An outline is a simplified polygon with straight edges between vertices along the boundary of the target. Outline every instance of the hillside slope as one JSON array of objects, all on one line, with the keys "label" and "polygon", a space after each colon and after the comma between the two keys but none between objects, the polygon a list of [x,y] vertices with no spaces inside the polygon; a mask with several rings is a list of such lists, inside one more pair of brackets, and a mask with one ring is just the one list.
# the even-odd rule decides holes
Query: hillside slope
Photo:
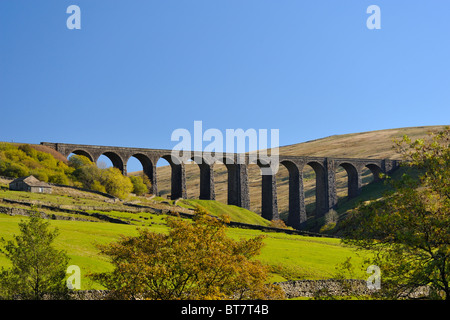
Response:
[{"label": "hillside slope", "polygon": [[[340,135],[336,135],[302,143],[280,147],[280,154],[287,155],[295,155],[358,158],[382,158],[396,159],[400,157],[393,148],[393,139],[399,139],[405,134],[414,139],[424,137],[430,132],[437,132],[446,126],[427,126],[425,127],[415,127],[392,129]],[[249,181],[251,210],[257,213],[261,212],[261,178],[260,171],[257,165],[249,165]],[[286,218],[288,207],[288,171],[284,166],[280,166],[280,170],[277,174],[277,186],[279,211],[282,218]],[[186,165],[186,181],[188,198],[198,198],[199,192],[200,171],[196,163]],[[215,179],[216,200],[227,203],[227,175],[226,167],[221,164],[215,164]],[[307,207],[307,211],[312,212],[314,208],[315,198],[315,175],[313,169],[306,165],[304,172],[304,187]],[[170,166],[162,166],[157,168],[158,180],[158,187],[162,196],[170,195]],[[347,196],[347,176],[344,169],[339,168],[337,172],[337,191],[340,198]],[[363,172],[363,186],[374,180],[371,173],[368,169]]]},{"label": "hillside slope", "polygon": [[[106,244],[119,239],[120,235],[137,235],[137,228],[145,228],[153,232],[166,233],[168,229],[166,220],[171,212],[192,213],[192,210],[163,199],[138,197],[130,200],[131,207],[122,201],[113,201],[100,195],[64,187],[55,187],[52,194],[41,194],[8,190],[7,184],[11,181],[0,177],[0,235],[9,241],[19,232],[18,223],[33,210],[38,210],[42,216],[47,218],[52,227],[57,227],[60,232],[55,244],[56,248],[65,250],[71,259],[70,264],[78,265],[82,271],[82,289],[104,289],[98,284],[93,282],[86,276],[91,272],[103,272],[110,269],[111,265],[105,257],[100,255],[96,243]],[[339,239],[316,237],[230,227],[226,233],[235,240],[264,235],[264,246],[258,258],[271,268],[271,282],[301,279],[325,279],[333,277],[336,264],[344,262],[348,256],[362,264],[363,260],[353,249],[340,243]],[[191,201],[177,201],[189,206],[200,205],[209,212],[229,215],[233,221],[264,225],[269,225],[262,218],[244,209],[232,206],[222,205],[213,201]],[[0,267],[9,267],[10,263],[6,257],[0,254]],[[357,275],[363,280],[366,274],[362,271]]]},{"label": "hillside slope", "polygon": [[281,147],[280,154],[287,155],[297,155],[320,156],[351,158],[365,158],[398,159],[399,156],[393,148],[393,139],[400,139],[403,135],[407,135],[414,139],[422,138],[430,132],[436,132],[443,129],[446,126],[441,126],[433,126],[413,127],[399,128],[348,134],[339,135],[335,135],[320,139]]}]

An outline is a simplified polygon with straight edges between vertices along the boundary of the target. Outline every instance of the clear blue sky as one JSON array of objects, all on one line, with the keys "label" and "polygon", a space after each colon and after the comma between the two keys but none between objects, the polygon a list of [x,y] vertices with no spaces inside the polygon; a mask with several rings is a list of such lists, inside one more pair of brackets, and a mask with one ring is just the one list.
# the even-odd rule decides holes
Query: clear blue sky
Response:
[{"label": "clear blue sky", "polygon": [[[332,135],[400,127],[450,124],[450,1],[383,0],[157,0],[44,0],[40,1],[0,0],[0,141],[38,143],[42,141],[170,149],[177,143],[170,141],[171,132],[179,127],[192,130],[194,120],[202,120],[204,129],[279,129],[281,146]],[[67,7],[73,4],[81,8],[81,30],[70,30],[66,27]],[[381,8],[381,30],[368,30],[366,8],[373,3]]]}]

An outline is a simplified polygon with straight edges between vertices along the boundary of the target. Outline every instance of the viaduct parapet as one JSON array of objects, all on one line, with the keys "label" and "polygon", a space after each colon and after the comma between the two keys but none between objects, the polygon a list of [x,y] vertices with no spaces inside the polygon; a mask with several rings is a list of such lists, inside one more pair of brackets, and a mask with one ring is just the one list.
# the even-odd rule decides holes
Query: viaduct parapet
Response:
[{"label": "viaduct parapet", "polygon": [[[320,216],[337,207],[336,171],[339,166],[343,167],[347,173],[348,179],[348,197],[353,198],[360,194],[362,186],[362,170],[367,167],[372,173],[375,181],[380,179],[380,173],[388,174],[399,167],[399,160],[383,159],[340,158],[297,156],[288,156],[278,155],[279,165],[285,166],[289,173],[289,212],[287,224],[297,229],[301,228],[306,219],[305,196],[303,188],[303,169],[307,166],[312,167],[315,172],[316,180],[316,216]],[[187,198],[185,164],[180,161],[173,161],[172,150],[87,145],[43,142],[41,144],[52,148],[68,158],[70,154],[84,155],[95,163],[102,154],[110,159],[114,167],[118,168],[123,174],[127,175],[127,162],[132,157],[137,158],[142,165],[143,171],[148,177],[152,184],[152,194],[158,195],[158,180],[156,166],[158,160],[162,158],[168,161],[171,167],[171,199]],[[238,154],[224,154],[222,163],[226,165],[228,176],[228,204],[250,209],[250,203],[248,173],[248,155],[244,156],[244,162],[237,161]],[[214,175],[214,164],[200,152],[191,152],[190,158],[200,167],[200,199],[215,200]],[[262,175],[261,193],[262,197],[261,215],[268,220],[278,219],[277,185],[275,175]],[[262,168],[262,163],[256,163]]]}]

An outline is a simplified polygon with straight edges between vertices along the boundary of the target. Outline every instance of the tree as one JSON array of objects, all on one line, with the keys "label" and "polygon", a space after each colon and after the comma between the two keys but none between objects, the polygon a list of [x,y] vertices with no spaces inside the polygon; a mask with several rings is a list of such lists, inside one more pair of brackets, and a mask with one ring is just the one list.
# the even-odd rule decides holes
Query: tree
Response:
[{"label": "tree", "polygon": [[377,254],[371,263],[381,267],[382,285],[380,293],[383,297],[394,298],[405,297],[423,287],[428,286],[432,298],[450,299],[449,281],[450,277],[450,200],[450,160],[449,143],[450,131],[447,127],[445,130],[436,134],[430,134],[427,139],[420,139],[413,141],[405,135],[401,141],[396,141],[395,146],[405,159],[402,165],[409,170],[398,181],[388,179],[393,188],[381,199],[364,204],[348,217],[345,223],[345,242],[366,249],[372,250]]},{"label": "tree", "polygon": [[32,175],[42,181],[63,184],[67,184],[71,183],[70,176],[74,169],[68,166],[62,161],[58,161],[50,154],[44,152],[38,151],[33,147],[27,144],[17,146],[13,144],[4,143],[0,143],[0,175],[17,178]]},{"label": "tree", "polygon": [[0,173],[3,175],[10,177],[16,178],[26,176],[29,174],[29,169],[20,163],[16,163],[12,161],[8,160],[1,161],[1,158],[0,160]]},{"label": "tree", "polygon": [[99,184],[101,184],[100,179],[100,169],[95,166],[96,165],[92,163],[92,164],[85,165],[78,167],[74,170],[73,175],[76,181],[80,183],[82,187],[93,190],[97,190],[98,191],[95,187]]},{"label": "tree", "polygon": [[84,166],[94,165],[92,161],[87,157],[82,155],[72,155],[68,160],[69,166],[73,167],[74,169],[78,169]]},{"label": "tree", "polygon": [[100,182],[105,186],[106,192],[112,195],[123,199],[127,197],[131,193],[133,189],[133,185],[129,177],[122,175],[119,169],[111,167],[106,169],[101,169],[101,175]]},{"label": "tree", "polygon": [[133,184],[129,177],[123,176],[119,169],[115,168],[110,168],[100,169],[86,157],[81,155],[74,155],[69,158],[69,165],[74,168],[73,175],[76,180],[85,188],[108,193],[119,198],[126,198],[133,189]]},{"label": "tree", "polygon": [[12,267],[9,269],[2,268],[0,272],[0,297],[8,299],[18,298],[39,300],[43,298],[44,294],[52,294],[52,297],[64,297],[67,292],[65,280],[68,258],[65,252],[56,250],[52,244],[58,234],[57,229],[48,231],[49,223],[40,218],[39,213],[36,212],[30,215],[28,221],[21,221],[19,224],[20,234],[13,237],[13,240],[5,241],[2,237],[1,241],[3,245],[1,252],[11,261]]},{"label": "tree", "polygon": [[193,221],[187,221],[177,217],[169,217],[167,223],[170,229],[168,234],[157,233],[144,229],[139,229],[139,235],[135,237],[122,237],[119,241],[111,244],[99,246],[101,253],[106,255],[110,258],[115,270],[111,272],[94,274],[90,276],[111,291],[113,299],[132,299],[140,296],[147,299],[258,299],[280,298],[284,295],[279,287],[266,284],[268,277],[268,268],[253,258],[259,253],[263,243],[263,237],[258,237],[247,240],[235,241],[226,236],[226,227],[223,221],[207,215],[202,210],[198,209]]},{"label": "tree", "polygon": [[143,182],[147,188],[148,191],[146,192],[151,192],[152,188],[152,183],[148,176],[146,175],[148,174],[142,173],[141,177],[143,181]]},{"label": "tree", "polygon": [[139,196],[142,195],[146,194],[149,191],[147,186],[144,182],[143,178],[138,176],[131,176],[129,177],[133,185],[133,190],[132,192]]}]

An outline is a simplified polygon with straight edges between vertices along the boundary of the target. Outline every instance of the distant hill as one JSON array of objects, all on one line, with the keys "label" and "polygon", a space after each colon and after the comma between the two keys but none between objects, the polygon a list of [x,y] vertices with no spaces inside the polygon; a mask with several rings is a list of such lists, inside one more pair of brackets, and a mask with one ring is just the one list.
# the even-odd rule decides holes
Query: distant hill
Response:
[{"label": "distant hill", "polygon": [[[393,148],[393,139],[399,139],[405,134],[414,139],[424,137],[430,132],[437,132],[446,126],[426,126],[424,127],[411,127],[338,135],[301,143],[280,147],[280,154],[286,155],[339,157],[356,158],[386,158],[393,159],[400,157]],[[261,176],[257,165],[249,165],[249,181],[251,204],[251,210],[257,213],[261,212]],[[277,186],[279,211],[282,218],[286,217],[288,208],[288,170],[281,165],[277,176]],[[199,187],[200,171],[196,164],[186,165],[186,179],[188,198],[199,198]],[[227,203],[227,177],[225,165],[215,164],[215,177],[216,200]],[[314,210],[315,194],[315,172],[307,165],[304,172],[304,188],[308,212]],[[170,166],[157,167],[158,181],[158,187],[162,196],[170,194]],[[347,193],[347,178],[345,170],[340,168],[337,173],[337,191],[339,197],[345,197]],[[363,174],[363,185],[367,184],[373,180],[372,174],[367,169]]]},{"label": "distant hill", "polygon": [[335,135],[302,143],[280,147],[280,154],[287,155],[297,155],[320,156],[337,157],[360,158],[383,158],[394,159],[400,157],[393,148],[393,139],[400,139],[403,135],[407,135],[414,139],[424,137],[430,132],[436,132],[446,127],[444,126],[434,126],[412,127],[400,128],[339,135]]}]

